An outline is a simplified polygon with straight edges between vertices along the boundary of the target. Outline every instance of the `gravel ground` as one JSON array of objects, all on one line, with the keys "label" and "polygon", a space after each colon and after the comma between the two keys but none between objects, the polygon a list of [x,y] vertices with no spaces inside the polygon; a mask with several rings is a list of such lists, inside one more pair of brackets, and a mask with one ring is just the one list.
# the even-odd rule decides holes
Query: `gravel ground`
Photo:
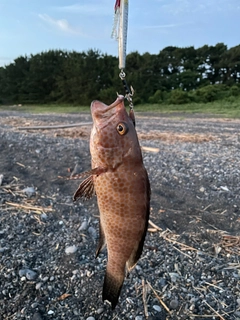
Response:
[{"label": "gravel ground", "polygon": [[108,304],[101,301],[101,294],[106,262],[106,250],[95,260],[95,250],[98,238],[98,211],[95,199],[88,201],[73,203],[72,196],[80,181],[67,179],[72,172],[81,172],[90,168],[89,139],[89,126],[68,129],[42,130],[19,130],[17,126],[50,125],[92,121],[89,114],[53,115],[32,115],[11,111],[7,112],[1,111],[0,116],[0,312],[0,319],[30,319],[34,320],[55,319],[75,320],[114,319],[223,319],[227,320],[240,319],[240,124],[239,120],[214,119],[210,117],[185,115],[170,116],[153,114],[137,114],[137,128],[142,146],[156,148],[149,151],[143,151],[145,165],[149,173],[152,189],[151,220],[156,226],[149,226],[142,257],[125,281],[118,305],[113,313]]}]

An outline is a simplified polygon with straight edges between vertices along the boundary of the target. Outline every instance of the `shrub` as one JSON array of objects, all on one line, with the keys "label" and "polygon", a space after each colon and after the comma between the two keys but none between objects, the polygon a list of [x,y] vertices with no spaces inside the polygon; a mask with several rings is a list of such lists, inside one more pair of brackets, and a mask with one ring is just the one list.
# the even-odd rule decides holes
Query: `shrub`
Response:
[{"label": "shrub", "polygon": [[149,97],[148,102],[152,104],[158,103],[162,103],[164,99],[164,92],[160,90],[157,90],[154,94],[154,95]]},{"label": "shrub", "polygon": [[169,98],[168,101],[169,104],[185,104],[190,102],[191,101],[189,96],[188,93],[180,89],[174,89],[176,90],[172,90]]}]

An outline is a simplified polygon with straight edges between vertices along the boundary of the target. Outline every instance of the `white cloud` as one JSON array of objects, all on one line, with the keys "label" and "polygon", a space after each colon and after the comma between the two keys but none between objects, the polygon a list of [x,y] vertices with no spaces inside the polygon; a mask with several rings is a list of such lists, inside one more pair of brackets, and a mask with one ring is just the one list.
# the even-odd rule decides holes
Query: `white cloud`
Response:
[{"label": "white cloud", "polygon": [[59,11],[70,13],[76,13],[76,14],[101,16],[104,15],[113,15],[114,10],[114,6],[109,6],[109,3],[105,1],[99,1],[96,3],[81,4],[77,3],[72,5],[66,6],[57,7],[56,9]]},{"label": "white cloud", "polygon": [[160,29],[173,28],[181,26],[188,24],[189,23],[184,23],[186,24],[174,24],[158,25],[148,26],[144,26],[143,29]]},{"label": "white cloud", "polygon": [[82,35],[83,35],[80,29],[79,28],[75,28],[70,25],[66,19],[55,19],[46,14],[38,14],[39,18],[49,25],[59,30],[69,34]]}]

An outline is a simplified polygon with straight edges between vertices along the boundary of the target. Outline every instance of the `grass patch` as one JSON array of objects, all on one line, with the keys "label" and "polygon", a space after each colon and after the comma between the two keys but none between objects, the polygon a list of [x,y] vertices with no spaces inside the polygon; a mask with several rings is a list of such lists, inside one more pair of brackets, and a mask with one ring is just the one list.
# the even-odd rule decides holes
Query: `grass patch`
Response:
[{"label": "grass patch", "polygon": [[62,104],[57,105],[55,104],[46,104],[42,105],[36,105],[10,106],[0,106],[0,110],[15,111],[38,114],[51,113],[75,113],[90,112],[90,107],[88,106],[77,106]]},{"label": "grass patch", "polygon": [[[176,105],[174,104],[170,105],[166,104],[144,104],[136,105],[134,108],[136,112],[149,112],[172,113],[194,113],[209,114],[229,118],[240,118],[240,99],[235,98],[234,101],[229,101],[225,100],[210,102],[212,103],[192,103]],[[35,105],[13,106],[0,106],[0,110],[11,110],[32,113],[75,113],[90,112],[90,106],[78,106],[63,104],[48,104],[44,105]],[[126,101],[126,107],[128,104]]]},{"label": "grass patch", "polygon": [[233,102],[223,101],[217,101],[210,103],[193,103],[177,105],[157,104],[152,104],[138,105],[135,107],[135,111],[144,112],[149,112],[174,113],[196,113],[216,115],[229,118],[240,118],[240,99]]}]

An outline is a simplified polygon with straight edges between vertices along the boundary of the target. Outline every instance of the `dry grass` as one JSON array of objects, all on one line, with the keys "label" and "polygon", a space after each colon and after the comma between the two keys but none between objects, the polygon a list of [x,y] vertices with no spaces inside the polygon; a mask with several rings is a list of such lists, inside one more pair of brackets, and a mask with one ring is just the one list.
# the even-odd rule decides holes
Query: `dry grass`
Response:
[{"label": "dry grass", "polygon": [[[16,177],[14,177],[13,181],[7,184],[4,184],[0,186],[0,196],[4,197],[4,195],[10,194],[14,197],[14,201],[8,201],[2,202],[4,203],[0,205],[0,209],[4,211],[8,211],[12,213],[16,213],[20,212],[38,214],[52,212],[55,210],[50,206],[39,206],[38,199],[39,195],[29,198],[27,196],[23,191],[22,189],[22,185]],[[45,198],[45,197],[41,195],[41,198]]]},{"label": "dry grass", "polygon": [[[210,134],[203,134],[181,133],[175,133],[170,131],[164,132],[157,130],[153,130],[148,132],[142,132],[138,133],[139,140],[160,140],[169,143],[180,142],[184,142],[200,143],[212,141],[217,139],[216,137]],[[42,132],[49,134],[53,134],[58,137],[71,138],[82,138],[84,139],[89,138],[91,129],[90,125],[80,127],[78,126],[71,128],[62,129],[50,128]],[[26,128],[26,130],[31,131],[31,129],[27,129],[27,127],[37,126],[41,126],[46,125],[46,122],[25,118],[21,118],[12,116],[4,119],[4,124],[6,124],[17,128],[21,126]],[[62,125],[62,123],[54,121],[47,124],[49,127],[58,125]],[[2,121],[3,122],[0,118],[0,125]],[[41,130],[41,128],[38,129]]]},{"label": "dry grass", "polygon": [[177,141],[182,142],[202,143],[211,141],[216,140],[216,137],[212,135],[208,134],[200,134],[184,133],[180,133],[178,134],[170,131],[168,132],[162,132],[155,130],[154,130],[147,133],[145,132],[140,132],[138,135],[139,139],[150,140],[159,140],[164,141],[168,143],[173,143]]}]

